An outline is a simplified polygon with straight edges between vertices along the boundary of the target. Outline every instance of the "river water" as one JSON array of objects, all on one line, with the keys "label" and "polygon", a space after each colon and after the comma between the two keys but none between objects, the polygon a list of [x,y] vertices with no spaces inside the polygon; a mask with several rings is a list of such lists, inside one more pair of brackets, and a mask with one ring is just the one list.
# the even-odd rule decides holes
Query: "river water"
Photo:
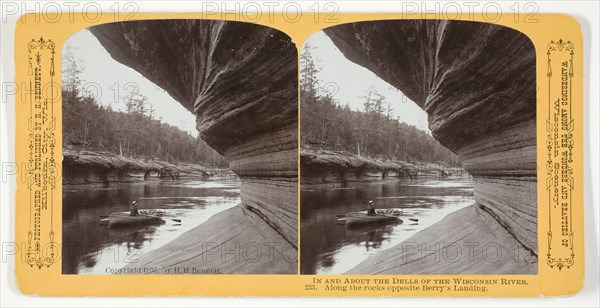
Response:
[{"label": "river water", "polygon": [[[343,274],[372,255],[402,242],[419,231],[437,222],[450,213],[474,203],[473,192],[473,182],[469,179],[436,181],[421,180],[413,182],[393,183],[357,183],[344,188],[318,187],[303,188],[301,194],[301,274]],[[343,222],[338,222],[339,216],[348,212],[365,210],[369,200],[374,200],[376,209],[395,208],[402,208],[401,223],[355,228],[346,228]],[[418,223],[412,222],[409,218],[418,219]]]},{"label": "river water", "polygon": [[[62,270],[63,274],[106,274],[112,269],[117,269],[135,261],[136,256],[160,247],[173,240],[183,233],[201,224],[215,214],[232,207],[240,203],[239,181],[220,181],[212,180],[206,181],[192,180],[190,181],[173,181],[151,184],[119,185],[111,188],[63,190],[63,243]],[[137,200],[139,209],[164,209],[166,213],[163,218],[166,222],[160,225],[126,228],[109,228],[106,223],[101,222],[102,217],[112,212],[127,211],[132,200]]]}]

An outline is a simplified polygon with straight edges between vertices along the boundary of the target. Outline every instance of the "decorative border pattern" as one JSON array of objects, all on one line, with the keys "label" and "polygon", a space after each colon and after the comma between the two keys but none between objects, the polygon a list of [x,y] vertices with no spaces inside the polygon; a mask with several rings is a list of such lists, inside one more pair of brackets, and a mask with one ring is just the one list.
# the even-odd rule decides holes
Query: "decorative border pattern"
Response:
[{"label": "decorative border pattern", "polygon": [[[572,198],[574,187],[573,169],[574,125],[574,120],[572,116],[572,98],[574,45],[569,41],[565,41],[561,39],[556,42],[551,40],[547,45],[548,106],[548,117],[546,121],[547,146],[546,179],[546,189],[548,193],[548,215],[549,229],[547,233],[548,247],[546,264],[552,268],[556,267],[560,270],[564,268],[568,269],[575,264],[574,241],[574,234],[572,224]],[[561,218],[554,218],[561,223],[552,225],[554,215]],[[557,74],[553,74],[556,70]]]},{"label": "decorative border pattern", "polygon": [[58,179],[58,166],[55,158],[56,130],[56,118],[54,109],[56,93],[56,88],[61,89],[54,83],[55,69],[55,42],[42,38],[31,40],[28,44],[28,64],[29,88],[27,101],[29,105],[28,132],[29,157],[27,163],[26,185],[29,192],[29,226],[27,236],[27,250],[26,259],[29,266],[38,268],[49,267],[60,259],[59,247],[54,238],[54,193]]}]

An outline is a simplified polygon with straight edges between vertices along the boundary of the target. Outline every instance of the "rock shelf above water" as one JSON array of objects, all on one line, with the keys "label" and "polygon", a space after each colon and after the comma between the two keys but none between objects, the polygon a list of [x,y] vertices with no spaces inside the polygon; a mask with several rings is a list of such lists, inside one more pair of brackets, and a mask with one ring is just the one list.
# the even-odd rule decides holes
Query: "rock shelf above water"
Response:
[{"label": "rock shelf above water", "polygon": [[[283,240],[296,250],[298,229],[297,216],[297,117],[298,113],[297,88],[298,80],[297,49],[290,37],[280,31],[256,24],[228,21],[202,20],[151,20],[113,23],[92,27],[91,31],[114,59],[134,69],[163,89],[196,116],[196,125],[201,137],[207,144],[226,157],[232,170],[241,178],[241,196],[243,212],[254,214],[253,219],[244,223],[244,216],[232,223],[244,225],[248,223],[259,224],[272,230],[269,234],[275,242]],[[248,236],[232,233],[245,231],[230,224],[220,224],[213,236],[227,238],[236,237],[251,240]],[[272,272],[280,267],[268,269],[246,262],[245,272]],[[213,224],[214,220],[204,224]]]},{"label": "rock shelf above water", "polygon": [[377,159],[355,155],[345,152],[317,149],[319,150],[303,148],[300,152],[302,173],[301,184],[337,184],[342,183],[367,181],[371,182],[376,181],[395,181],[407,179],[412,179],[420,177],[435,177],[440,178],[442,171],[449,176],[462,176],[466,174],[462,168],[445,166],[435,163],[405,162],[400,160],[382,159]]},{"label": "rock shelf above water", "polygon": [[401,91],[427,112],[430,128],[435,139],[458,155],[467,171],[473,175],[475,186],[474,191],[476,204],[491,216],[528,251],[537,255],[537,196],[536,133],[536,59],[534,46],[527,36],[510,28],[492,24],[464,21],[422,20],[388,20],[384,21],[361,22],[336,26],[323,30],[348,59],[370,70],[387,82]]},{"label": "rock shelf above water", "polygon": [[103,152],[84,150],[63,149],[62,176],[62,182],[65,187],[104,187],[112,184],[127,183],[143,183],[160,181],[161,179],[172,180],[190,178],[203,178],[212,175],[222,175],[228,171],[201,164],[179,163],[175,164],[163,161],[147,160],[121,156],[108,152]]}]

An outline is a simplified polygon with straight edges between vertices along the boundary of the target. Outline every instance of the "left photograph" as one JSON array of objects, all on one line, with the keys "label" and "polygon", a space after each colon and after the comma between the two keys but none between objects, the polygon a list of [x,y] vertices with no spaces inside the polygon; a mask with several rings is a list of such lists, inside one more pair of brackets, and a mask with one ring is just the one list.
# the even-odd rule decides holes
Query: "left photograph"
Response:
[{"label": "left photograph", "polygon": [[296,274],[298,270],[298,76],[297,47],[288,35],[269,27],[241,22],[204,20],[146,20],[112,23],[96,26],[74,33],[62,48],[62,117],[63,139],[62,184],[62,274]]}]

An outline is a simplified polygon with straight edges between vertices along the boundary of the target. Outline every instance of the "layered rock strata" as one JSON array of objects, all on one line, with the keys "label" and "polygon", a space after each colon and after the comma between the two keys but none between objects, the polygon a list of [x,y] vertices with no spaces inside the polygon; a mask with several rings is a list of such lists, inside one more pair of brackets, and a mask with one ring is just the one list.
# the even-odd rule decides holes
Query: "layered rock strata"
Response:
[{"label": "layered rock strata", "polygon": [[[297,50],[291,39],[283,33],[268,27],[240,22],[201,20],[155,20],[114,23],[89,28],[115,60],[133,68],[165,90],[180,103],[196,115],[197,127],[201,137],[213,148],[226,157],[232,170],[240,177],[243,213],[253,213],[252,224],[264,224],[278,236],[269,241],[283,242],[297,250]],[[237,232],[248,232],[262,228],[244,230],[228,224],[221,224],[219,230],[222,240],[238,236]],[[286,264],[283,269],[279,267],[258,267],[250,265],[247,271],[264,272],[295,272],[297,266]],[[244,226],[243,217],[235,222]],[[242,237],[249,240],[252,234]]]},{"label": "layered rock strata", "polygon": [[440,177],[442,172],[450,176],[456,176],[467,175],[462,168],[443,166],[439,164],[429,163],[419,163],[415,162],[411,163],[398,160],[385,160],[359,156],[345,152],[325,150],[301,149],[301,160],[302,174],[301,185],[338,184],[343,184],[351,182],[358,182],[395,181],[411,179],[415,179],[423,177]]},{"label": "layered rock strata", "polygon": [[[297,248],[285,241],[273,240],[280,236],[272,227],[264,223],[263,219],[245,207],[236,206],[215,215],[206,222],[183,234],[176,240],[168,243],[160,248],[141,255],[134,262],[126,267],[133,270],[137,268],[154,268],[163,273],[179,269],[179,274],[245,274],[268,273],[293,273],[297,267]],[[224,241],[224,227],[229,237]]]},{"label": "layered rock strata", "polygon": [[63,149],[62,176],[62,181],[63,187],[107,187],[111,185],[123,183],[141,183],[158,182],[162,180],[175,180],[187,178],[206,178],[210,175],[215,175],[219,176],[223,175],[227,171],[204,165],[183,163],[175,164],[167,162],[137,159],[118,155],[108,152],[99,152],[84,150],[79,150]]},{"label": "layered rock strata", "polygon": [[472,205],[448,215],[439,222],[419,232],[402,243],[391,248],[385,250],[373,257],[366,260],[350,270],[347,274],[386,274],[395,273],[428,274],[531,274],[537,273],[537,257],[524,248],[499,224],[497,220],[487,215],[480,205]]},{"label": "layered rock strata", "polygon": [[536,128],[536,58],[533,43],[523,34],[507,27],[477,22],[430,20],[398,20],[355,23],[327,28],[325,32],[348,59],[370,70],[401,91],[427,112],[431,131],[437,140],[460,157],[466,170],[473,175],[475,183],[475,200],[481,211],[489,214],[525,248],[533,254],[537,254]]}]

